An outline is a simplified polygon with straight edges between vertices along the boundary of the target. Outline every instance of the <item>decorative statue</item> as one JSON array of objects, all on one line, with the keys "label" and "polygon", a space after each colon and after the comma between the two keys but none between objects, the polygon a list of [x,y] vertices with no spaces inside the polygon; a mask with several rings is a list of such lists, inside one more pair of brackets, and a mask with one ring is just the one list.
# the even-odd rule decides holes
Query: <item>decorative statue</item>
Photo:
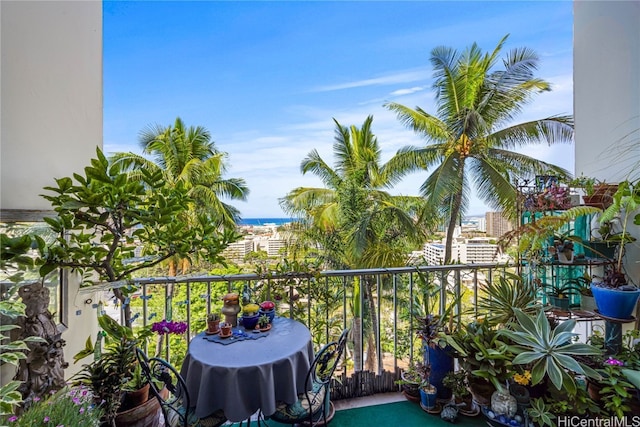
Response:
[{"label": "decorative statue", "polygon": [[57,328],[53,316],[48,309],[49,301],[49,290],[41,283],[34,283],[20,287],[18,293],[26,307],[24,317],[19,317],[16,323],[20,328],[12,331],[12,340],[23,340],[28,337],[41,337],[43,342],[27,342],[30,351],[26,353],[27,358],[20,361],[15,379],[23,382],[18,390],[22,393],[25,409],[29,406],[35,397],[42,398],[53,392],[65,387],[64,370],[69,365],[64,360],[63,349],[65,342]]}]

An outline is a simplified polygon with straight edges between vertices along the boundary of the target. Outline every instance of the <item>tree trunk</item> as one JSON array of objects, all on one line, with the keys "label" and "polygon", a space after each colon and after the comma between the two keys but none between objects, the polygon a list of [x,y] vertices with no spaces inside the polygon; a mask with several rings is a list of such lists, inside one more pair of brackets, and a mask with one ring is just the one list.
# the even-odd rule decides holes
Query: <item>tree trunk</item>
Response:
[{"label": "tree trunk", "polygon": [[450,264],[452,260],[452,252],[453,236],[460,212],[462,201],[462,191],[464,184],[464,158],[460,158],[460,167],[458,171],[458,176],[460,184],[460,190],[454,195],[452,208],[450,214],[449,222],[447,230],[446,239],[444,263],[446,265]]}]

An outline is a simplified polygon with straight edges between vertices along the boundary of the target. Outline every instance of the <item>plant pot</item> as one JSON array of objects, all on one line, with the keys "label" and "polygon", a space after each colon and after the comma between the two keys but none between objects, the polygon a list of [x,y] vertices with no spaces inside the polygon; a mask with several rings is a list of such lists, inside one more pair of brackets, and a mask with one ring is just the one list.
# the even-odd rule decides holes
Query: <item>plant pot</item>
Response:
[{"label": "plant pot", "polygon": [[429,378],[430,383],[437,388],[438,399],[449,400],[452,395],[452,391],[443,385],[443,380],[446,375],[454,370],[454,358],[452,354],[452,347],[447,347],[443,348],[437,345],[433,347],[426,345],[424,347],[424,364],[432,366]]},{"label": "plant pot", "polygon": [[549,299],[552,306],[564,311],[569,311],[570,307],[570,299],[565,297],[550,296]]},{"label": "plant pot", "polygon": [[422,388],[419,389],[420,397],[422,406],[427,410],[431,410],[435,408],[437,401],[437,388],[432,386],[431,391],[426,391]]},{"label": "plant pot", "polygon": [[597,307],[593,296],[586,295],[582,295],[580,296],[581,306],[580,304],[581,310],[592,312],[594,312],[595,311]]},{"label": "plant pot", "polygon": [[215,334],[218,333],[220,328],[219,327],[220,320],[215,320],[213,321],[207,321],[207,332],[211,334]]},{"label": "plant pot", "polygon": [[517,383],[513,383],[509,385],[509,391],[511,395],[515,398],[517,403],[519,412],[523,413],[526,408],[530,406],[530,393],[527,387]]},{"label": "plant pot", "polygon": [[251,330],[255,329],[259,319],[259,315],[260,314],[256,313],[252,315],[242,315],[242,326],[247,330]]},{"label": "plant pot", "polygon": [[269,318],[269,322],[272,323],[274,319],[275,315],[275,308],[267,310],[265,310],[261,308],[258,313],[260,315],[258,316],[264,315],[266,314]]},{"label": "plant pot", "polygon": [[595,186],[594,187],[594,191],[592,195],[586,196],[588,195],[583,196],[584,205],[595,207],[599,208],[604,210],[610,206],[613,202],[613,194],[617,191],[618,185],[616,184],[600,184]]},{"label": "plant pot", "polygon": [[137,390],[125,392],[124,398],[122,406],[123,409],[130,409],[140,405],[147,401],[149,397],[150,384],[148,383],[144,385],[144,386]]},{"label": "plant pot", "polygon": [[[156,398],[151,398],[142,404],[133,408],[118,413],[115,419],[116,426],[121,427],[154,427],[163,425],[162,411],[159,403]],[[164,396],[168,396],[168,391],[165,387],[160,393]]]},{"label": "plant pot", "polygon": [[404,382],[402,385],[402,389],[404,393],[408,400],[416,401],[420,398],[419,386],[419,382],[407,379],[406,374],[403,370],[401,373],[401,378]]},{"label": "plant pot", "polygon": [[591,288],[597,307],[599,315],[606,317],[623,320],[630,320],[640,297],[640,288],[633,291],[626,291],[615,289],[606,288],[592,284]]},{"label": "plant pot", "polygon": [[572,264],[574,259],[574,251],[558,251],[557,253],[558,261],[563,264]]},{"label": "plant pot", "polygon": [[489,382],[485,380],[479,379],[481,380],[470,381],[469,388],[474,400],[481,406],[489,406],[491,401],[491,397],[494,391],[495,391],[495,387]]},{"label": "plant pot", "polygon": [[586,244],[583,244],[584,251],[586,257],[591,258],[596,258],[607,259],[611,260],[615,258],[615,252],[617,247],[617,243],[612,243],[600,241],[590,241]]},{"label": "plant pot", "polygon": [[259,332],[266,332],[270,330],[272,326],[271,324],[267,324],[266,326],[262,327],[258,326],[257,328],[261,331]]}]

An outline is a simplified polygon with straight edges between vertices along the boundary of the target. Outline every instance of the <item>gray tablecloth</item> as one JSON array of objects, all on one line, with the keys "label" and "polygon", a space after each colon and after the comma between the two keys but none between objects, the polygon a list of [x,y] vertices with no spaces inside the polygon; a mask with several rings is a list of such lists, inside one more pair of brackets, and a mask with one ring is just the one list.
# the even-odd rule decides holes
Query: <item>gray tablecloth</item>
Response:
[{"label": "gray tablecloth", "polygon": [[238,422],[247,419],[260,408],[267,417],[275,412],[276,401],[295,402],[298,394],[305,389],[305,379],[313,358],[313,350],[310,331],[301,323],[285,318],[276,317],[267,337],[256,340],[247,340],[229,345],[223,345],[204,339],[204,332],[194,337],[190,343],[189,348],[181,369],[181,374],[187,384],[192,406],[197,417],[204,417],[219,409],[223,409],[226,416],[231,421]]}]

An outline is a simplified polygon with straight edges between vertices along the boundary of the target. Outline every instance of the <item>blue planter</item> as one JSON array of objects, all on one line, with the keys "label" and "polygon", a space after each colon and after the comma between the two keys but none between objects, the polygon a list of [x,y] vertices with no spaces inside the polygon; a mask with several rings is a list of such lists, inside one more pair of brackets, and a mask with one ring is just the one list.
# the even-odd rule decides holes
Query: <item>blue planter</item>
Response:
[{"label": "blue planter", "polygon": [[598,310],[599,314],[606,317],[623,320],[627,320],[631,319],[640,295],[640,289],[633,291],[624,291],[596,286],[592,283],[591,288]]},{"label": "blue planter", "polygon": [[245,329],[250,330],[255,329],[259,319],[259,316],[257,312],[256,314],[249,316],[242,315],[242,325]]},{"label": "blue planter", "polygon": [[442,380],[448,373],[454,371],[454,358],[452,354],[452,348],[448,347],[442,348],[437,345],[433,347],[426,345],[424,347],[424,365],[431,364],[431,371],[429,379],[429,382],[437,388],[437,395],[438,399],[450,399],[452,395],[451,390],[443,385]]},{"label": "blue planter", "polygon": [[258,313],[260,316],[266,314],[269,318],[269,322],[272,323],[275,316],[275,308],[273,309],[268,310],[264,310],[261,308]]},{"label": "blue planter", "polygon": [[420,393],[421,403],[423,407],[430,410],[435,408],[437,400],[437,393],[429,393],[425,392],[421,387],[420,389]]}]

